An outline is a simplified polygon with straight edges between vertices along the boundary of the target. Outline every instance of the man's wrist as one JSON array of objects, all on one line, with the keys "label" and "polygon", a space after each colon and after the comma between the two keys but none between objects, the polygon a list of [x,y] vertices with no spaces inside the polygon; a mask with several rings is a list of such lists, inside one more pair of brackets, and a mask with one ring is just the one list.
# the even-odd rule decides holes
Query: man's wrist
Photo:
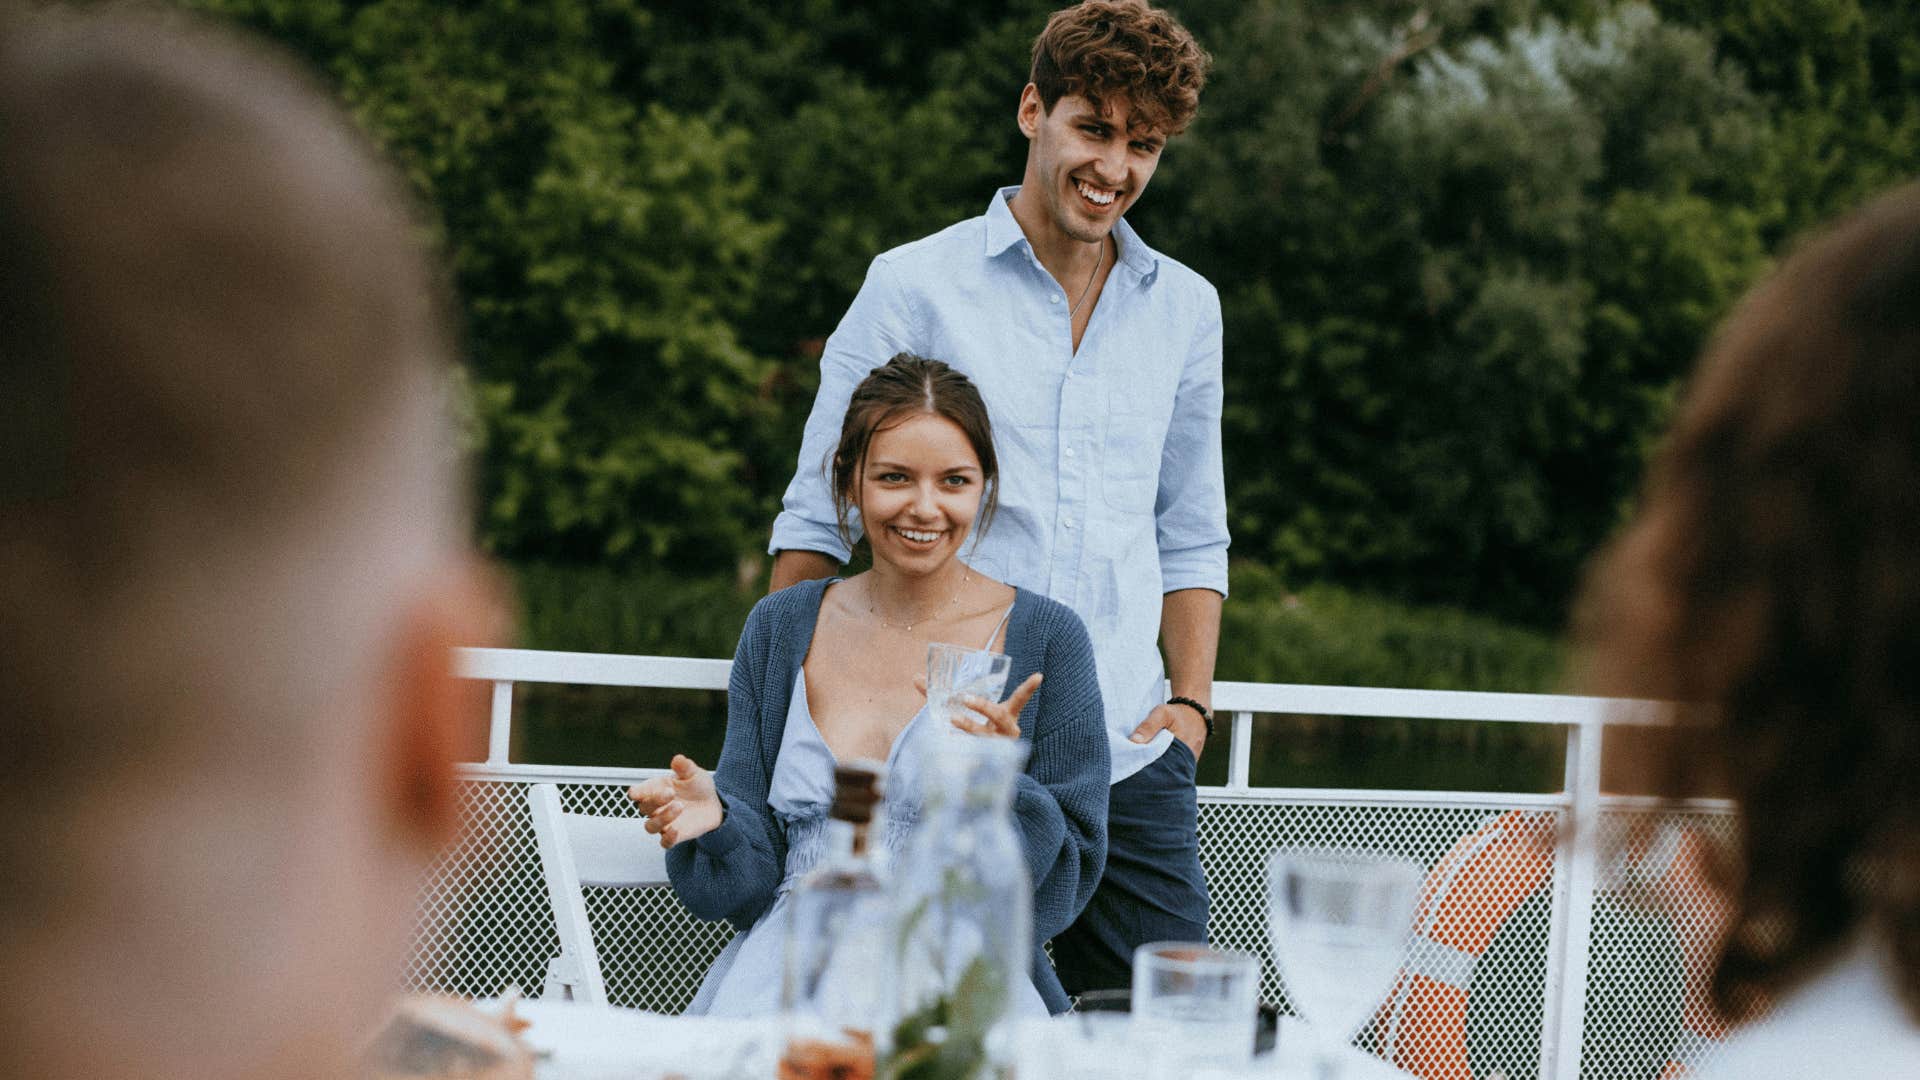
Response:
[{"label": "man's wrist", "polygon": [[1207,739],[1211,740],[1214,734],[1214,723],[1211,711],[1208,707],[1196,699],[1182,695],[1174,695],[1168,699],[1168,704],[1188,708],[1199,715],[1205,726]]}]

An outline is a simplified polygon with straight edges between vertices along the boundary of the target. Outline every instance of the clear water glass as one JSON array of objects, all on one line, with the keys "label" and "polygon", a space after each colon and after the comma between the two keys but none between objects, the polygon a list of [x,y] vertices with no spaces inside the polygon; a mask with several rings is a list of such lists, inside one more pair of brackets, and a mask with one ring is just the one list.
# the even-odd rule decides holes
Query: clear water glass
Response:
[{"label": "clear water glass", "polygon": [[959,733],[950,723],[952,717],[961,716],[977,722],[979,717],[959,702],[971,694],[998,703],[1004,694],[1010,670],[1010,657],[1003,653],[946,643],[931,643],[928,650],[927,683],[928,704],[940,730]]},{"label": "clear water glass", "polygon": [[1134,954],[1131,1024],[1135,1046],[1150,1049],[1154,1056],[1147,1069],[1154,1076],[1184,1076],[1198,1068],[1240,1068],[1252,1060],[1256,1032],[1260,970],[1257,956],[1184,942],[1165,942],[1140,946]]},{"label": "clear water glass", "polygon": [[1325,1067],[1334,1051],[1374,1014],[1398,976],[1425,875],[1420,862],[1371,852],[1274,852],[1268,862],[1270,928],[1276,966],[1294,1009],[1315,1032]]},{"label": "clear water glass", "polygon": [[1062,1016],[1024,1021],[1021,1030],[1023,1039],[1018,1076],[1024,1078],[1037,1077],[1049,1080],[1139,1080],[1141,1055],[1149,1048],[1135,1046],[1130,1028],[1130,1018],[1126,1012],[1072,1012]]}]

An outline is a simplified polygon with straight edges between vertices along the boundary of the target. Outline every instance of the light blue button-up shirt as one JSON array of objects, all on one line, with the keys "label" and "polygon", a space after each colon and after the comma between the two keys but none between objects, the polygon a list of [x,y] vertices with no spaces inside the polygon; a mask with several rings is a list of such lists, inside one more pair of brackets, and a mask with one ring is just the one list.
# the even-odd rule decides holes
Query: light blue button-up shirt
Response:
[{"label": "light blue button-up shirt", "polygon": [[1128,737],[1166,693],[1158,639],[1163,593],[1197,587],[1227,593],[1227,534],[1220,436],[1223,390],[1220,310],[1216,291],[1199,274],[1146,246],[1123,218],[1114,229],[1119,254],[1076,352],[1073,348],[1069,298],[1040,263],[1006,202],[1019,189],[1006,187],[992,199],[985,214],[877,256],[856,299],[824,347],[819,390],[805,430],[798,466],[773,529],[769,551],[812,550],[846,560],[851,554],[838,532],[826,470],[853,389],[870,370],[902,351],[946,361],[976,381],[990,413],[999,468],[999,508],[987,531],[969,540],[961,555],[980,573],[1062,600],[1083,618],[1094,646],[1117,783],[1156,759],[1172,741],[1170,731],[1141,746]]}]

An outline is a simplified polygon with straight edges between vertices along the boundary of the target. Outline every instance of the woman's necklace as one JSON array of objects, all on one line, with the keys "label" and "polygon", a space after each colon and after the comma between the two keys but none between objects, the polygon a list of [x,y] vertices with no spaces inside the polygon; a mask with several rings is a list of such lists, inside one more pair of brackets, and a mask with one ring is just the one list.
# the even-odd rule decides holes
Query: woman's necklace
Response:
[{"label": "woman's necklace", "polygon": [[1099,246],[1098,258],[1080,297],[1071,308],[1069,314],[1070,324],[1090,294],[1101,268],[1104,264],[1106,242],[1102,240]]},{"label": "woman's necklace", "polygon": [[924,624],[957,602],[970,578],[970,573],[963,573],[962,581],[949,601],[923,616],[918,617],[902,626],[890,623],[878,611],[872,601],[871,586],[868,606],[870,615],[879,621],[883,628],[892,629],[901,629],[911,632],[916,625]]}]

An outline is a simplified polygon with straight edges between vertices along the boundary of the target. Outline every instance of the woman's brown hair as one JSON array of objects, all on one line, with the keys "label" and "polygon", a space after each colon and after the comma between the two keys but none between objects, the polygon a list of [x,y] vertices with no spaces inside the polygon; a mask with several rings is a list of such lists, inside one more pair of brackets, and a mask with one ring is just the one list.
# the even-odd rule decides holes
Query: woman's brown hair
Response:
[{"label": "woman's brown hair", "polygon": [[1030,76],[1048,113],[1063,96],[1082,94],[1098,113],[1111,98],[1123,98],[1131,104],[1133,124],[1171,136],[1185,130],[1195,114],[1211,60],[1186,29],[1168,13],[1137,0],[1090,0],[1054,13],[1034,43]]},{"label": "woman's brown hair", "polygon": [[977,388],[969,378],[944,362],[901,352],[870,372],[852,392],[838,445],[827,464],[839,531],[844,542],[853,546],[850,519],[860,476],[874,434],[913,415],[928,414],[945,418],[960,428],[980,462],[983,488],[982,507],[973,532],[975,540],[988,528],[998,504],[997,464],[989,415]]},{"label": "woman's brown hair", "polygon": [[1595,567],[1576,619],[1589,690],[1671,700],[1679,725],[1653,777],[1668,795],[1709,786],[1731,794],[1739,807],[1738,848],[1718,869],[1734,911],[1713,978],[1714,1003],[1731,1018],[1746,1018],[1868,927],[1894,954],[1892,968],[1911,1014],[1920,1020],[1920,602],[1920,185],[1893,191],[1806,245],[1742,302],[1708,351],[1652,469],[1642,510]]}]

